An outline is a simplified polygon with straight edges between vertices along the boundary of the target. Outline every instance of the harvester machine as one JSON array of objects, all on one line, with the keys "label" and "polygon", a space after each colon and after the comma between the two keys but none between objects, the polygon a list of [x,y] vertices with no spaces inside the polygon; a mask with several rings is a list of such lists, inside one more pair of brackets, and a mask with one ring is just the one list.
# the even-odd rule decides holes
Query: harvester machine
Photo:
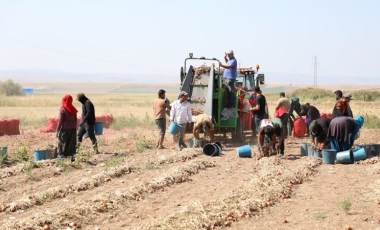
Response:
[{"label": "harvester machine", "polygon": [[[204,58],[206,57],[194,58],[191,52],[188,58],[186,58],[180,72],[181,85],[180,90],[188,93],[192,108],[193,115],[206,114],[212,117],[215,127],[215,133],[223,133],[225,138],[230,131],[233,141],[242,144],[246,143],[245,142],[243,127],[238,115],[238,107],[228,109],[224,106],[228,97],[226,90],[227,83],[223,77],[223,71],[225,70],[220,67],[220,61],[215,58]],[[241,87],[247,92],[251,91],[257,85],[264,84],[264,74],[255,74],[255,71],[251,68],[243,68],[238,70],[238,75],[236,83],[236,87]]]}]

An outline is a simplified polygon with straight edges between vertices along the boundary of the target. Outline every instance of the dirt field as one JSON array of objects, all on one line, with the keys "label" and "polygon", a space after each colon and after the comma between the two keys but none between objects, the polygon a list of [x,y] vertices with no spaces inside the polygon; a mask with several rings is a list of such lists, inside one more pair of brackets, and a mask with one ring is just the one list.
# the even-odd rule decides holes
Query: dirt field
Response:
[{"label": "dirt field", "polygon": [[[85,155],[87,161],[80,164],[71,164],[68,158],[64,161],[52,160],[35,163],[30,162],[2,165],[0,173],[0,229],[209,229],[218,228],[243,229],[347,229],[347,225],[354,229],[380,229],[380,165],[378,157],[350,165],[323,165],[320,160],[300,156],[299,145],[304,139],[289,138],[286,143],[286,155],[282,157],[273,156],[259,160],[252,158],[237,158],[235,150],[237,146],[219,137],[223,147],[223,153],[217,157],[210,157],[203,155],[201,149],[185,149],[181,152],[177,151],[173,142],[168,134],[165,142],[167,149],[162,150],[146,148],[143,152],[136,151],[136,147],[145,143],[134,143],[134,136],[143,136],[146,140],[155,139],[156,131],[135,128],[118,130],[106,129],[103,135],[98,137],[101,155]],[[20,143],[26,143],[29,149],[36,149],[56,142],[54,133],[42,133],[34,129],[25,129],[20,136],[0,136],[0,145],[7,144],[10,151],[16,151]],[[380,131],[364,129],[357,143],[379,143]],[[91,152],[89,140],[85,140],[84,152]]]}]

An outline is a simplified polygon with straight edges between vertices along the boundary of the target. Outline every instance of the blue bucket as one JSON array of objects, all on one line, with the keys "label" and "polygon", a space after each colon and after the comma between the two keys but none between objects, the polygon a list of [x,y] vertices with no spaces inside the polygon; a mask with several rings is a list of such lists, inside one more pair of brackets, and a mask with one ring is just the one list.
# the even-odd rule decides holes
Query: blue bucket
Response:
[{"label": "blue bucket", "polygon": [[95,122],[94,131],[96,136],[97,135],[102,135],[103,133],[103,122]]},{"label": "blue bucket", "polygon": [[337,153],[335,149],[323,149],[322,152],[322,162],[325,164],[334,164],[335,162]]},{"label": "blue bucket", "polygon": [[316,149],[313,149],[313,156],[317,158],[321,158],[322,156],[320,152]]},{"label": "blue bucket", "polygon": [[35,150],[34,153],[34,159],[35,161],[46,160],[47,158],[47,151],[45,150]]},{"label": "blue bucket", "polygon": [[308,154],[307,147],[307,143],[306,142],[302,142],[300,145],[300,154],[303,156],[307,156]]},{"label": "blue bucket", "polygon": [[174,122],[171,122],[169,126],[169,133],[172,134],[177,134],[180,130],[182,126],[181,126]]},{"label": "blue bucket", "polygon": [[314,156],[314,153],[312,147],[310,143],[307,143],[307,148],[306,146],[307,152],[307,156],[310,157]]},{"label": "blue bucket", "polygon": [[242,157],[251,157],[251,149],[250,145],[245,145],[240,147],[239,146],[236,150],[237,154],[237,156]]},{"label": "blue bucket", "polygon": [[342,164],[350,164],[354,163],[353,151],[350,149],[345,151],[339,152],[336,154],[336,162]]},{"label": "blue bucket", "polygon": [[218,145],[214,144],[209,144],[211,143],[204,145],[203,149],[203,153],[209,156],[219,156],[219,155],[221,151]]},{"label": "blue bucket", "polygon": [[7,159],[7,147],[0,147],[0,159],[4,160]]},{"label": "blue bucket", "polygon": [[365,160],[367,157],[365,148],[361,147],[363,148],[358,148],[353,151],[353,153],[354,161]]}]

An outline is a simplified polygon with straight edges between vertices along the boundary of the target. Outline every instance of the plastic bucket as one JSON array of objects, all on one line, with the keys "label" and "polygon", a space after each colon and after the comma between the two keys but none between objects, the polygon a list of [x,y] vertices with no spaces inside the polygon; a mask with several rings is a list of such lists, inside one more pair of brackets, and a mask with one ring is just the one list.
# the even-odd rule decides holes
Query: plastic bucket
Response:
[{"label": "plastic bucket", "polygon": [[180,131],[181,127],[181,126],[174,122],[171,122],[169,126],[169,133],[172,134],[176,134]]},{"label": "plastic bucket", "polygon": [[0,147],[0,159],[4,160],[7,159],[7,147]]},{"label": "plastic bucket", "polygon": [[313,151],[313,156],[317,158],[321,158],[322,157],[319,151],[315,149]]},{"label": "plastic bucket", "polygon": [[308,154],[307,147],[307,143],[306,142],[302,142],[300,146],[300,155],[305,156],[309,155]]},{"label": "plastic bucket", "polygon": [[310,143],[305,144],[307,145],[306,150],[307,148],[307,155],[308,157],[312,157],[314,155],[312,147]]},{"label": "plastic bucket", "polygon": [[217,141],[216,141],[213,143],[219,146],[221,150],[223,149],[221,143]]},{"label": "plastic bucket", "polygon": [[45,150],[35,150],[34,153],[34,159],[35,161],[46,160],[47,158],[47,151]]},{"label": "plastic bucket", "polygon": [[370,144],[370,148],[371,154],[372,156],[376,156],[380,155],[380,144],[372,144],[371,146]]},{"label": "plastic bucket", "polygon": [[336,155],[336,162],[342,164],[350,164],[354,163],[353,151],[350,149],[351,150],[341,151],[343,152],[338,152]]},{"label": "plastic bucket", "polygon": [[336,150],[332,149],[323,149],[322,152],[322,162],[325,164],[334,164],[335,162],[337,153]]},{"label": "plastic bucket", "polygon": [[251,157],[251,149],[250,145],[245,145],[240,147],[239,146],[236,150],[237,154],[237,156],[242,157]]},{"label": "plastic bucket", "polygon": [[209,144],[211,143],[204,145],[203,149],[203,153],[206,155],[211,156],[218,156],[220,154],[220,150],[219,146],[215,144]]},{"label": "plastic bucket", "polygon": [[360,148],[358,148],[353,151],[353,153],[354,161],[365,160],[367,158],[366,151],[364,147]]},{"label": "plastic bucket", "polygon": [[103,122],[95,122],[94,131],[96,136],[97,135],[102,135],[103,133]]}]

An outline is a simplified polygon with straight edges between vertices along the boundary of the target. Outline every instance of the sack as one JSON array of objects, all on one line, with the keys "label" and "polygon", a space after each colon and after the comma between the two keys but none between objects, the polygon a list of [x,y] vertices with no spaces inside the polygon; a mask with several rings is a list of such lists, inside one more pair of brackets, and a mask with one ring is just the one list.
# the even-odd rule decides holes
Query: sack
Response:
[{"label": "sack", "polygon": [[274,117],[279,118],[285,113],[287,112],[285,108],[283,106],[279,106],[275,111]]},{"label": "sack", "polygon": [[306,119],[303,117],[298,117],[298,118],[294,120],[293,136],[296,137],[300,138],[304,138],[307,133],[307,128]]}]

